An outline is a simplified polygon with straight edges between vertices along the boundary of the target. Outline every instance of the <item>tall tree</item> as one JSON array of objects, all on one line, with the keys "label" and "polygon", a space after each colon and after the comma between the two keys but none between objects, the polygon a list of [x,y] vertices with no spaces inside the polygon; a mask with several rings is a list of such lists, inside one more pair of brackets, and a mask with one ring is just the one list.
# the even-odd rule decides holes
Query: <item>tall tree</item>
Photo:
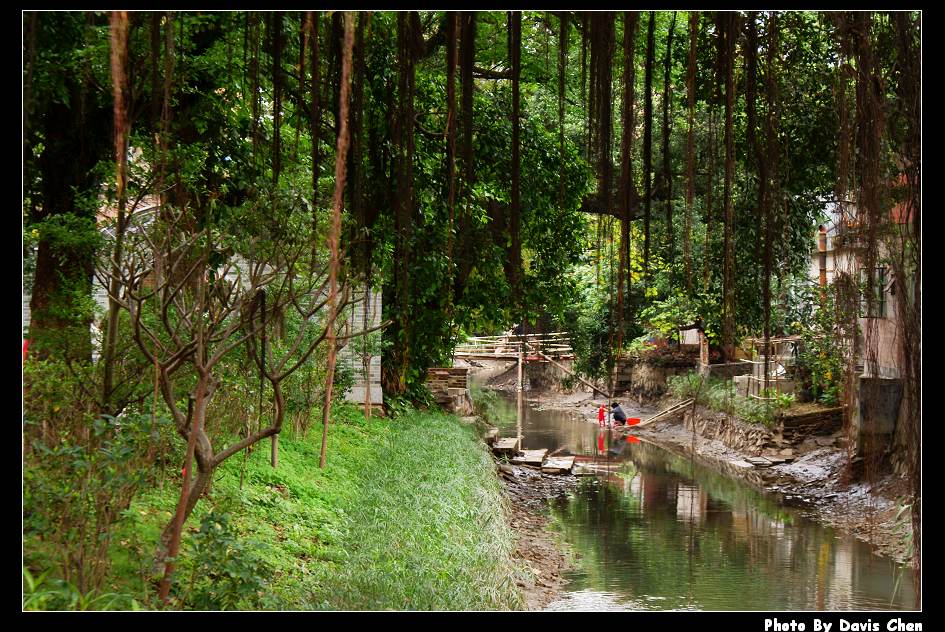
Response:
[{"label": "tall tree", "polygon": [[677,14],[674,10],[668,32],[664,62],[664,87],[662,100],[663,114],[662,138],[663,170],[663,182],[665,190],[665,214],[666,220],[668,261],[675,261],[675,251],[672,200],[672,176],[670,160],[670,106],[671,102],[670,85],[672,47]]},{"label": "tall tree", "polygon": [[892,13],[896,39],[897,63],[900,74],[897,84],[897,98],[892,121],[899,123],[891,135],[896,146],[902,171],[903,213],[905,220],[899,231],[894,231],[893,243],[898,242],[899,248],[888,248],[895,254],[892,267],[896,286],[909,290],[898,293],[897,315],[902,325],[899,340],[899,354],[904,386],[903,409],[898,436],[906,456],[906,469],[911,484],[914,582],[916,589],[916,608],[920,608],[921,552],[922,529],[921,472],[922,438],[921,433],[921,298],[922,294],[921,275],[921,83],[920,35],[921,16],[910,12],[899,11]]},{"label": "tall tree", "polygon": [[[341,232],[341,217],[346,170],[346,156],[349,140],[349,107],[350,81],[355,20],[354,11],[344,13],[344,40],[339,91],[339,112],[335,170],[335,186],[332,207],[332,222],[328,238],[330,252],[329,283],[327,330],[328,353],[326,374],[325,397],[323,408],[323,428],[319,467],[324,469],[327,458],[327,432],[330,416],[337,346],[335,328],[335,319],[338,312],[337,299],[337,291],[340,263],[339,240]],[[366,390],[370,387],[369,380],[366,384]]]},{"label": "tall tree", "polygon": [[[109,282],[109,293],[112,298],[119,293],[120,277],[118,267],[121,258],[126,219],[127,151],[129,124],[127,112],[128,89],[127,82],[128,50],[128,13],[116,11],[110,14],[111,47],[111,64],[114,110],[113,121],[117,192],[117,212],[115,232],[115,244]],[[119,310],[118,302],[110,297],[103,352],[103,365],[102,404],[107,410],[114,384],[114,356],[116,351]],[[152,87],[157,83],[152,79]]]},{"label": "tall tree", "polygon": [[271,29],[273,53],[272,58],[273,100],[273,147],[272,174],[274,187],[278,185],[281,172],[282,145],[281,141],[282,115],[282,94],[283,90],[282,53],[284,43],[283,24],[283,13],[276,11],[271,16]]},{"label": "tall tree", "polygon": [[569,42],[569,13],[562,10],[559,14],[558,67],[558,124],[560,165],[559,186],[559,197],[558,202],[561,212],[565,212],[566,177],[565,122],[565,97],[567,62]]},{"label": "tall tree", "polygon": [[91,294],[96,234],[96,206],[82,201],[99,186],[101,175],[93,167],[108,155],[112,136],[112,103],[91,86],[91,73],[86,70],[92,55],[75,55],[72,48],[78,40],[83,51],[91,51],[91,13],[54,13],[28,14],[32,32],[27,44],[44,53],[35,55],[29,66],[24,96],[28,95],[27,114],[24,123],[26,162],[25,171],[36,175],[25,183],[28,203],[29,224],[37,229],[39,236],[30,306],[31,317],[29,337],[35,343],[31,348],[41,358],[53,353],[87,363],[91,359],[90,312],[85,307]]},{"label": "tall tree", "polygon": [[[778,189],[778,128],[777,61],[779,57],[779,28],[777,12],[771,12],[767,25],[767,55],[765,73],[765,151],[763,156],[758,151],[760,200],[764,223],[763,282],[763,297],[765,352],[765,388],[768,389],[768,359],[770,355],[771,320],[771,286],[774,228],[773,206],[779,206],[775,195]],[[758,44],[753,36],[749,41],[749,58],[753,63],[758,53],[750,48]],[[750,15],[753,23],[756,16]],[[750,102],[755,97],[752,92]],[[769,187],[769,177],[772,182]]]},{"label": "tall tree", "polygon": [[443,285],[446,294],[444,315],[447,322],[451,322],[453,315],[453,295],[455,286],[454,243],[456,192],[456,95],[456,73],[458,52],[457,47],[460,24],[460,14],[456,12],[447,12],[446,34],[447,106],[446,145],[447,191],[448,223],[447,228],[447,245],[446,252],[449,282]]},{"label": "tall tree", "polygon": [[409,297],[413,200],[413,173],[415,110],[414,106],[415,84],[415,14],[411,12],[398,13],[397,32],[397,58],[398,70],[397,113],[394,123],[393,137],[397,152],[395,171],[396,175],[395,226],[393,290],[394,298],[392,309],[394,316],[392,325],[387,331],[393,343],[387,356],[387,366],[383,373],[384,391],[392,395],[401,394],[406,390],[407,373],[410,363]]},{"label": "tall tree", "polygon": [[309,124],[310,128],[312,175],[312,201],[311,205],[312,211],[312,252],[313,266],[317,251],[318,206],[319,190],[318,184],[320,167],[320,150],[319,131],[321,122],[320,90],[319,27],[318,29],[319,12],[308,11],[306,21],[309,34],[309,42],[311,61],[311,80],[310,84],[311,102]]},{"label": "tall tree", "polygon": [[521,222],[521,212],[520,189],[521,185],[520,132],[520,85],[521,63],[521,11],[510,11],[509,16],[509,53],[512,76],[512,119],[511,156],[512,162],[510,224],[510,277],[512,308],[519,317],[522,307],[521,284],[522,270],[520,226]]},{"label": "tall tree", "polygon": [[654,54],[655,12],[650,11],[647,34],[647,43],[645,69],[645,79],[644,134],[643,160],[645,197],[644,198],[644,274],[645,282],[649,283],[650,231],[651,205],[653,192],[652,187],[652,119],[653,113],[652,82]]},{"label": "tall tree", "polygon": [[687,162],[686,171],[687,175],[685,229],[683,248],[684,252],[687,291],[692,292],[692,255],[691,250],[692,228],[692,214],[695,189],[694,121],[695,103],[695,84],[699,13],[693,10],[689,16],[690,42],[687,71],[688,126],[687,141]]},{"label": "tall tree", "polygon": [[473,241],[470,237],[472,222],[471,214],[472,200],[472,188],[474,183],[475,171],[473,152],[473,110],[475,83],[473,74],[476,54],[476,35],[477,13],[472,11],[463,11],[460,17],[460,37],[459,56],[461,95],[460,114],[462,135],[461,156],[461,196],[463,200],[459,225],[459,234],[463,237],[462,241],[459,268],[455,276],[454,291],[454,299],[458,300],[463,296],[466,284],[473,267],[475,257]]},{"label": "tall tree", "polygon": [[631,284],[631,275],[629,263],[630,247],[630,222],[634,204],[636,199],[632,168],[634,120],[635,44],[639,14],[635,12],[624,12],[624,23],[623,55],[624,59],[623,76],[621,166],[619,209],[621,213],[620,226],[621,232],[618,275],[617,309],[619,321],[617,337],[617,349],[622,350],[625,325],[624,285],[626,280],[628,304]]},{"label": "tall tree", "polygon": [[[746,134],[748,163],[756,163],[758,180],[758,193],[757,210],[755,217],[754,262],[762,262],[762,246],[764,239],[762,235],[764,210],[764,198],[766,185],[765,162],[757,147],[757,117],[756,94],[758,45],[757,28],[757,12],[748,12],[746,23],[746,30],[747,40],[745,48],[746,66],[746,103],[747,125]],[[757,279],[760,266],[755,265],[755,275]]]},{"label": "tall tree", "polygon": [[725,84],[725,140],[724,218],[725,228],[723,235],[724,242],[723,289],[723,312],[722,345],[727,361],[734,361],[735,351],[735,333],[734,320],[735,308],[734,265],[734,234],[735,230],[732,188],[734,177],[734,140],[733,121],[734,99],[734,54],[737,13],[728,11],[722,18],[722,28],[720,35],[723,39],[724,50],[722,60]]}]

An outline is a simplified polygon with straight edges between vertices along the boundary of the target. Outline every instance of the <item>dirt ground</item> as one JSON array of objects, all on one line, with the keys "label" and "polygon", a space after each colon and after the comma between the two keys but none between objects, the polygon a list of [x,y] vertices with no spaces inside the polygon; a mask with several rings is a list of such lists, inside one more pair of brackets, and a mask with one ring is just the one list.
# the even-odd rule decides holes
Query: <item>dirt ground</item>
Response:
[{"label": "dirt ground", "polygon": [[[897,517],[903,498],[907,497],[907,482],[904,475],[887,474],[880,476],[871,484],[863,479],[861,471],[858,480],[847,481],[847,461],[846,450],[837,446],[837,434],[823,437],[813,437],[797,448],[796,460],[764,468],[750,466],[745,460],[749,456],[732,449],[720,442],[695,435],[695,453],[698,458],[765,491],[778,494],[784,503],[798,509],[807,517],[843,532],[851,533],[874,547],[874,552],[903,562],[912,563],[906,535],[910,528],[908,510]],[[540,403],[542,409],[570,410],[588,422],[597,424],[597,408],[604,401],[588,392],[557,393],[532,391],[525,394],[530,403]],[[647,440],[678,453],[689,455],[693,446],[693,434],[682,426],[681,415],[646,427],[632,427],[632,433],[643,440]],[[645,419],[665,407],[666,401],[647,403],[622,399],[621,404],[629,416]]]}]

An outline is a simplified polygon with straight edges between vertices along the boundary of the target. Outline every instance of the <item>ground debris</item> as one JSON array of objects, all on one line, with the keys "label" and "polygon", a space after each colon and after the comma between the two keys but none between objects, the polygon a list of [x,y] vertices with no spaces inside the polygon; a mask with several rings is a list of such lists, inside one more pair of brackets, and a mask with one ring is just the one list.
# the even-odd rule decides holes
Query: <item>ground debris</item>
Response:
[{"label": "ground debris", "polygon": [[[549,500],[565,495],[577,484],[577,478],[569,475],[553,475],[523,467],[503,465],[500,480],[507,499],[508,521],[514,532],[516,542],[512,557],[523,560],[520,575],[514,582],[523,590],[529,610],[540,610],[560,596],[565,582],[561,575],[569,566],[568,559],[562,550],[563,544],[549,525],[547,506]],[[506,468],[512,469],[510,474]]]}]

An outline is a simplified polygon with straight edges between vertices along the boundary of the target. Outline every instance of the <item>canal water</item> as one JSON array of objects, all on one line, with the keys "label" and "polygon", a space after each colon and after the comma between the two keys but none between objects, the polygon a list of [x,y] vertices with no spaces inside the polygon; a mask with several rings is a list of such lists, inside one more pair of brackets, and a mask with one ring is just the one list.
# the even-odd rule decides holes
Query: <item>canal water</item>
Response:
[{"label": "canal water", "polygon": [[577,568],[568,575],[567,595],[547,606],[551,610],[911,610],[915,604],[911,570],[873,554],[867,544],[806,519],[795,510],[741,482],[647,442],[631,442],[565,411],[540,411],[526,403],[518,404],[514,396],[498,398],[501,437],[521,433],[523,448],[562,450],[594,460],[601,474],[582,477],[576,491],[551,503],[552,519],[578,557]]}]

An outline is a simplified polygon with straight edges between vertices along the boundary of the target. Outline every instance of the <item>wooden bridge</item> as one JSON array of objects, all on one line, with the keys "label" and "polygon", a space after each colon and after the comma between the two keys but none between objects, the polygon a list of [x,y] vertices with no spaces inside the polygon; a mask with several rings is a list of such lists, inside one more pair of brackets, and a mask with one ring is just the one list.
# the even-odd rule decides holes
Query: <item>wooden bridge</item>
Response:
[{"label": "wooden bridge", "polygon": [[453,357],[468,359],[501,360],[516,360],[546,362],[552,360],[572,360],[574,356],[568,332],[554,332],[541,334],[484,336],[468,338],[466,342],[456,347]]},{"label": "wooden bridge", "polygon": [[552,332],[552,333],[517,335],[509,334],[494,336],[469,337],[464,344],[456,346],[453,358],[516,361],[518,365],[518,375],[517,382],[519,391],[523,390],[523,367],[528,362],[549,362],[592,389],[608,397],[611,395],[579,376],[566,366],[562,365],[559,361],[574,359],[574,353],[571,344],[569,332]]}]

